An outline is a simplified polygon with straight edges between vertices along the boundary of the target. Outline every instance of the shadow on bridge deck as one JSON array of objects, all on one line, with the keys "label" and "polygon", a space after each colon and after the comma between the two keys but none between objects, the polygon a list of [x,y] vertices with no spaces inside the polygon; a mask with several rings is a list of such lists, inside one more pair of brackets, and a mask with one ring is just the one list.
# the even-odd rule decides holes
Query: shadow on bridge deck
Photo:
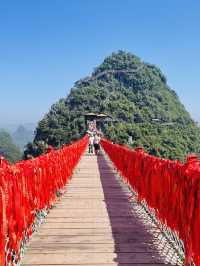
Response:
[{"label": "shadow on bridge deck", "polygon": [[106,156],[88,156],[85,154],[80,161],[74,173],[72,178],[65,188],[65,192],[62,197],[50,212],[45,221],[33,235],[29,243],[24,257],[20,264],[24,266],[31,266],[35,265],[40,266],[102,266],[126,266],[135,265],[139,266],[152,265],[175,265],[177,257],[155,225],[154,226],[145,214],[139,204],[135,203],[131,204],[128,199],[130,193],[125,185],[120,182],[118,176],[110,162]]},{"label": "shadow on bridge deck", "polygon": [[130,192],[127,185],[123,184],[117,174],[108,158],[104,155],[98,157],[98,164],[106,205],[115,246],[116,259],[113,260],[119,265],[136,265],[140,266],[145,265],[177,265],[178,257],[159,230],[152,222],[150,218],[136,201],[130,202],[129,200]]}]

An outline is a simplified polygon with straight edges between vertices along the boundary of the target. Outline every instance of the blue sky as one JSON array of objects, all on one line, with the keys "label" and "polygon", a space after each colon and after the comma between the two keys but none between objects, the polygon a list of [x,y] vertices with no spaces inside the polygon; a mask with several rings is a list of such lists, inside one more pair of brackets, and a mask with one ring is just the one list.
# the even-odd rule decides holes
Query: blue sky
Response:
[{"label": "blue sky", "polygon": [[187,109],[195,119],[200,121],[200,107],[199,103],[200,95],[200,1],[172,0],[82,0],[9,0],[0,2],[0,124],[9,123],[16,123],[37,122],[49,109],[51,105],[60,98],[66,96],[75,81],[90,74],[97,65],[101,63],[103,59],[114,51],[121,49],[135,53],[145,61],[155,64],[160,67],[167,77],[169,85],[177,92]]}]

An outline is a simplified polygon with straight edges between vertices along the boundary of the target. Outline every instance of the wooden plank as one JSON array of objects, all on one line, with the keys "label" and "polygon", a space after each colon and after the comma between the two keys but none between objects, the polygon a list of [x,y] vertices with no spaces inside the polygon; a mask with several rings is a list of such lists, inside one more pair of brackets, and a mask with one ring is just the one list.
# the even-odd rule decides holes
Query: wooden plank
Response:
[{"label": "wooden plank", "polygon": [[84,244],[85,243],[67,244],[62,244],[55,245],[52,243],[48,243],[45,245],[46,244],[35,245],[31,244],[27,249],[27,254],[32,253],[42,253],[40,252],[46,253],[50,253],[55,251],[59,253],[60,252],[67,252],[65,251],[76,253],[83,252],[91,253],[89,252],[104,253],[112,253],[121,252],[128,253],[137,252],[144,253],[144,252],[151,253],[153,249],[154,250],[151,246],[152,245],[146,245],[145,243],[142,245],[137,243],[133,243],[115,244],[115,246],[112,242],[111,244],[107,243],[99,244],[95,243],[91,244],[90,243]]},{"label": "wooden plank", "polygon": [[[51,266],[58,266],[56,265],[62,266],[66,266],[64,265],[71,266],[75,266],[73,265],[80,266],[86,265],[89,266],[129,266],[133,265],[138,266],[154,266],[152,265],[161,266],[168,266],[172,264],[161,263],[163,264],[159,263],[158,264],[156,263],[144,263],[146,264],[140,263],[131,263],[127,264],[115,262],[109,263],[102,263],[98,264],[100,263],[93,264],[95,263],[91,264],[89,263],[85,264],[84,262],[81,264],[67,264],[69,263],[65,264],[50,264]],[[39,266],[50,265],[48,264],[38,264],[36,265]],[[24,265],[35,266],[36,264],[23,264]]]},{"label": "wooden plank", "polygon": [[84,265],[91,266],[100,265],[104,266],[115,265],[127,266],[134,265],[142,266],[147,265],[162,265],[167,262],[161,255],[162,251],[156,245],[158,230],[154,225],[142,223],[142,216],[138,215],[131,206],[128,200],[129,192],[127,188],[120,185],[115,177],[116,171],[111,168],[111,164],[102,156],[84,156],[75,171],[73,177],[66,186],[65,193],[48,215],[45,222],[32,237],[27,249],[25,256],[22,260],[21,265],[27,266],[38,265],[49,265],[53,266],[62,265]]},{"label": "wooden plank", "polygon": [[94,253],[96,252],[90,253],[77,253],[79,254],[65,252],[65,254],[61,253],[57,254],[58,253],[52,254],[47,254],[43,253],[35,255],[36,254],[28,254],[28,255],[24,260],[24,264],[29,263],[34,264],[36,265],[41,263],[42,262],[48,264],[46,265],[55,264],[85,264],[89,263],[91,264],[112,263],[116,261],[120,260],[120,263],[135,263],[133,264],[140,263],[159,263],[159,260],[153,257],[152,254],[146,252],[142,253],[117,253],[119,254],[113,253]]}]

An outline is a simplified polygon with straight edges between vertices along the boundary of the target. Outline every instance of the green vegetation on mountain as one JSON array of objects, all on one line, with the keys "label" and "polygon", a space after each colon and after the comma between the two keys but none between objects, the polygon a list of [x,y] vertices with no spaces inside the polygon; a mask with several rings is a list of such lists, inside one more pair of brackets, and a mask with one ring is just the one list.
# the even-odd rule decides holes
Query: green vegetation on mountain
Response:
[{"label": "green vegetation on mountain", "polygon": [[143,62],[133,54],[120,51],[106,58],[100,66],[95,69],[91,76],[76,82],[69,95],[52,106],[50,110],[39,123],[36,130],[35,143],[42,140],[56,147],[79,138],[85,134],[86,130],[84,120],[84,113],[88,112],[103,113],[110,115],[115,121],[110,125],[104,125],[103,130],[106,137],[117,143],[125,144],[129,142],[132,147],[143,146],[149,153],[166,158],[183,160],[188,153],[192,152],[199,153],[200,149],[199,138],[200,140],[200,129],[192,119],[181,103],[176,93],[167,84],[166,78],[160,70],[153,65]]},{"label": "green vegetation on mountain", "polygon": [[2,130],[0,130],[0,155],[5,157],[6,159],[12,163],[13,163],[21,159],[22,155],[19,150],[12,141],[12,139],[10,135],[6,131]]}]

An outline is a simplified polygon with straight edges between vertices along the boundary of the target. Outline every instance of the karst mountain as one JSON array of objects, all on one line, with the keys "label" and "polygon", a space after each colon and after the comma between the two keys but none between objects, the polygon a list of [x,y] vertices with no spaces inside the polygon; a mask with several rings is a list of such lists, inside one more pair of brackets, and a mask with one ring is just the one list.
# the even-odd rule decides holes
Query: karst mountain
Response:
[{"label": "karst mountain", "polygon": [[143,62],[140,58],[130,53],[119,51],[106,58],[101,65],[99,65],[89,77],[77,81],[67,97],[52,105],[50,110],[39,123],[36,130],[35,143],[42,140],[56,147],[80,138],[86,133],[84,114],[89,112],[96,113],[103,113],[109,115],[115,122],[104,125],[103,130],[105,137],[117,143],[129,145],[133,147],[141,146],[151,154],[166,158],[183,160],[187,154],[193,152],[200,153],[200,129],[180,101],[176,92],[169,87],[165,76],[158,67],[148,63]]}]

